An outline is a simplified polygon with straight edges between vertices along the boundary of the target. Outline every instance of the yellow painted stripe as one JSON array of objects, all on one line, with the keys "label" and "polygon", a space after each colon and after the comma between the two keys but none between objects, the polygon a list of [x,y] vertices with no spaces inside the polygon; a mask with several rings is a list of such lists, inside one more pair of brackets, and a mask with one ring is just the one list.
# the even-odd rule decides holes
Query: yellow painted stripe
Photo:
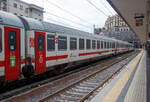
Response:
[{"label": "yellow painted stripe", "polygon": [[141,52],[136,58],[134,62],[132,63],[131,64],[128,69],[119,79],[110,91],[106,94],[102,100],[102,102],[116,102],[118,98],[121,93],[122,90],[125,86],[130,77],[131,73],[133,72],[136,67],[136,66],[138,63],[143,54],[144,51],[141,51]]}]

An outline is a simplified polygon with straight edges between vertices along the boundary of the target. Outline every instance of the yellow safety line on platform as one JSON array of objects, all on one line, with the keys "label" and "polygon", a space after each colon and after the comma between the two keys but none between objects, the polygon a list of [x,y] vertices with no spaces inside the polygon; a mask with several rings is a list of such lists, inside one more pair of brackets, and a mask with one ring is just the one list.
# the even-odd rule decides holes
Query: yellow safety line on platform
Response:
[{"label": "yellow safety line on platform", "polygon": [[118,98],[121,93],[122,90],[125,86],[130,77],[131,73],[133,72],[136,67],[136,66],[138,63],[144,52],[143,49],[139,55],[138,53],[138,55],[133,63],[132,62],[128,69],[119,79],[112,88],[106,95],[105,97],[104,95],[104,99],[103,97],[102,102],[116,102]]}]

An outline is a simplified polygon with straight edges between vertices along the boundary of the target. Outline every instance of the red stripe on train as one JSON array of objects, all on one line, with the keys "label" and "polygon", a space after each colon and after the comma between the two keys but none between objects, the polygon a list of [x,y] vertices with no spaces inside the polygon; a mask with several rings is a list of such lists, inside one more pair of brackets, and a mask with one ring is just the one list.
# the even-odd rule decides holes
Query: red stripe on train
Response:
[{"label": "red stripe on train", "polygon": [[62,55],[60,56],[56,56],[46,57],[47,62],[49,60],[53,60],[64,59],[68,57],[68,55]]},{"label": "red stripe on train", "polygon": [[79,56],[83,56],[90,55],[99,54],[109,52],[109,50],[104,50],[106,51],[99,51],[95,52],[83,53],[79,53]]},{"label": "red stripe on train", "polygon": [[[68,57],[68,55],[62,55],[60,56],[56,56],[46,57],[46,60],[52,60],[63,59]],[[21,62],[21,64],[25,64],[25,60],[24,58]],[[32,63],[35,63],[35,60],[32,59]]]}]

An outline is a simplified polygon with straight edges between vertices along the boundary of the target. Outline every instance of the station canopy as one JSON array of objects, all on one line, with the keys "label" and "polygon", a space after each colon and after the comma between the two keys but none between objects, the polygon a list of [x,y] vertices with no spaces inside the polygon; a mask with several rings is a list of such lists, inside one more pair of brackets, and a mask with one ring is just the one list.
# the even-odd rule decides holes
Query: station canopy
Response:
[{"label": "station canopy", "polygon": [[149,18],[150,20],[149,16],[150,8],[150,1],[148,0],[107,0],[109,3],[115,10],[125,21],[129,26],[136,34],[140,39],[142,42],[146,42],[149,38],[148,35],[150,35],[150,26],[149,28],[150,23]]}]

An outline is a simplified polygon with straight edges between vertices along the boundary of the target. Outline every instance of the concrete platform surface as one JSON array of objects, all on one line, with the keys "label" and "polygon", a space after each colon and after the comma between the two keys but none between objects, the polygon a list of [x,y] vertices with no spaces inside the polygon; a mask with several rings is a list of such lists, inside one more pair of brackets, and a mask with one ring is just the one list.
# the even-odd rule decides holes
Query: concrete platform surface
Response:
[{"label": "concrete platform surface", "polygon": [[92,102],[150,102],[150,82],[150,62],[149,57],[144,49],[143,51],[142,49],[141,53],[132,60],[118,75],[114,77],[114,79],[101,90],[91,101]]}]

